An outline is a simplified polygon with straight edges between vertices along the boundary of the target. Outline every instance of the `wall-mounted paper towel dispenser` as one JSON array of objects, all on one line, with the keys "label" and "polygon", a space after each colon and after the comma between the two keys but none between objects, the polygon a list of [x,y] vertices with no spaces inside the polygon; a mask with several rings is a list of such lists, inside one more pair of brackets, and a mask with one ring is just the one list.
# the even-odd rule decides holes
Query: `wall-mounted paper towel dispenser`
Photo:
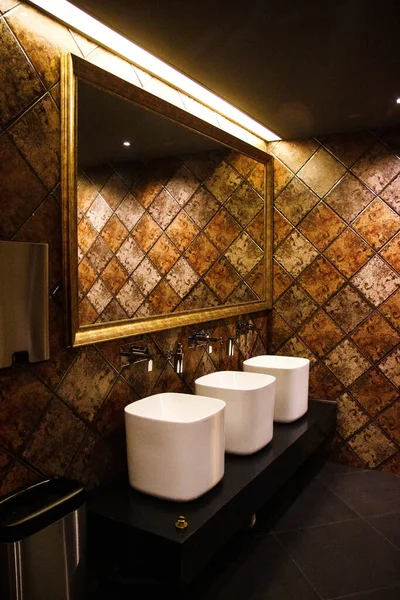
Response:
[{"label": "wall-mounted paper towel dispenser", "polygon": [[16,353],[27,352],[30,362],[36,362],[49,359],[48,289],[48,244],[0,241],[0,368],[11,366]]}]

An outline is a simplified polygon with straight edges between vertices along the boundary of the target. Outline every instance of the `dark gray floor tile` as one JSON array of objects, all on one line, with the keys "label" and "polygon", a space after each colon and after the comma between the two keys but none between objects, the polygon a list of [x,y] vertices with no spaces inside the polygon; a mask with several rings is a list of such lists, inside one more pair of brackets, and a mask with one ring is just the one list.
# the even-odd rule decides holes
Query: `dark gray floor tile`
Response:
[{"label": "dark gray floor tile", "polygon": [[318,478],[319,482],[330,490],[335,494],[353,510],[362,516],[370,516],[398,511],[400,504],[400,478],[393,474],[375,471],[363,471],[352,474],[343,474],[337,473]]},{"label": "dark gray floor tile", "polygon": [[338,598],[332,600],[399,600],[400,596],[400,586],[396,586],[390,588],[377,590],[365,593],[348,596],[343,596]]},{"label": "dark gray floor tile", "polygon": [[284,533],[277,533],[276,535],[305,575],[324,599],[364,592],[387,586],[400,585],[400,552],[382,537],[366,522],[362,520],[355,520],[346,522],[327,525]]},{"label": "dark gray floor tile", "polygon": [[[370,517],[366,520],[381,533],[385,537],[395,545],[400,551],[400,512],[398,514],[390,514]],[[400,510],[400,504],[398,508]]]},{"label": "dark gray floor tile", "polygon": [[274,531],[282,531],[338,522],[359,518],[357,514],[353,511],[328,489],[315,480],[309,484],[307,488],[302,492],[285,513],[274,526]]},{"label": "dark gray floor tile", "polygon": [[356,468],[348,465],[345,465],[328,461],[320,470],[317,476],[320,477],[329,476],[333,474],[350,474],[359,473],[365,471],[365,469]]}]

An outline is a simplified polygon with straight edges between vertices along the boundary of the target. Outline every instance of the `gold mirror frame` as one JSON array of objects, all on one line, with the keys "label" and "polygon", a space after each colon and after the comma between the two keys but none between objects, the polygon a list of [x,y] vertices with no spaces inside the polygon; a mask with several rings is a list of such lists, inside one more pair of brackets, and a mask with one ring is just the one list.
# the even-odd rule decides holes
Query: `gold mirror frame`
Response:
[{"label": "gold mirror frame", "polygon": [[[61,128],[62,168],[62,210],[64,306],[67,331],[67,344],[73,347],[145,333],[224,318],[271,308],[272,302],[272,219],[273,175],[272,158],[266,153],[138,87],[131,84],[75,55],[63,54],[61,61],[61,107],[62,123]],[[265,300],[176,313],[84,326],[79,326],[78,309],[77,194],[77,78],[122,98],[133,102],[162,115],[192,130],[196,131],[248,156],[265,165],[265,239],[264,247],[265,269]]]}]

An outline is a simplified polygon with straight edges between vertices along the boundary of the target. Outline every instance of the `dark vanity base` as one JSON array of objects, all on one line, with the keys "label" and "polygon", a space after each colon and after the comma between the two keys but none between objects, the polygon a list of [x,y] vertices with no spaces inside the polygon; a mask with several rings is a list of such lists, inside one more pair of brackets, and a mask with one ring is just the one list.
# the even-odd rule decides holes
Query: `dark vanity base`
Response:
[{"label": "dark vanity base", "polygon": [[[89,546],[90,556],[98,571],[119,573],[119,577],[126,578],[125,584],[148,580],[154,583],[158,581],[185,586],[194,578],[235,533],[247,526],[251,515],[260,510],[285,483],[315,455],[324,453],[334,433],[336,418],[336,403],[327,401],[310,400],[308,414],[293,424],[275,425],[273,441],[266,448],[251,456],[226,455],[226,465],[224,478],[215,488],[197,500],[185,503],[179,503],[156,499],[131,489],[126,480],[92,492],[89,498]],[[174,527],[178,515],[184,515],[188,523],[187,529],[181,533]]]}]

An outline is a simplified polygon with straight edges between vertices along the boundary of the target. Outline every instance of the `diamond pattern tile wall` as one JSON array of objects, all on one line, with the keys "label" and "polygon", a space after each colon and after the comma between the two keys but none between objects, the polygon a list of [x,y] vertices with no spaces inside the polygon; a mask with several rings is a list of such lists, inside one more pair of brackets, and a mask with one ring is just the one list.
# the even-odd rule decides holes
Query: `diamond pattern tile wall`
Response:
[{"label": "diamond pattern tile wall", "polygon": [[280,317],[271,319],[272,333],[269,343],[270,351],[312,358],[310,377],[310,396],[337,400],[338,404],[337,445],[333,457],[342,461],[400,473],[400,374],[400,261],[400,159],[396,145],[391,144],[391,129],[379,135],[371,132],[325,136],[318,140],[270,143],[270,151],[275,159],[274,306]]}]

